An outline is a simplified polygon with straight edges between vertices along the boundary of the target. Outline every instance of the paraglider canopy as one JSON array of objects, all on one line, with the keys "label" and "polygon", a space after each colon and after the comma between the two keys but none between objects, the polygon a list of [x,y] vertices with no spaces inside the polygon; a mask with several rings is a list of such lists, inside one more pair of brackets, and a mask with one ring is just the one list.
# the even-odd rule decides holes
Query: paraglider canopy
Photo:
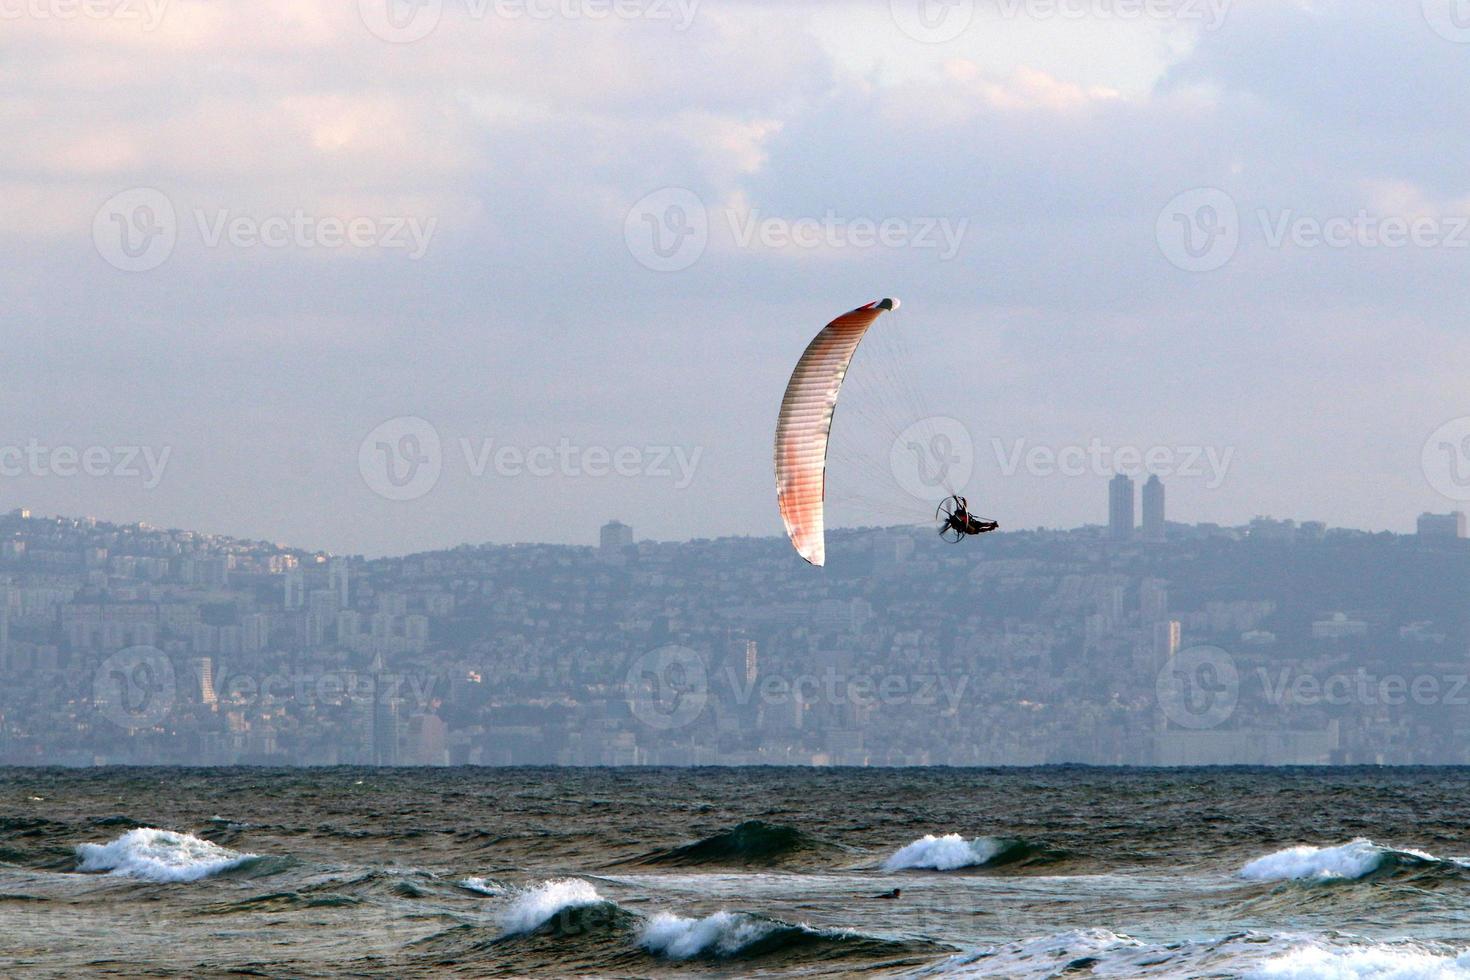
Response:
[{"label": "paraglider canopy", "polygon": [[889,298],[858,308],[832,321],[811,341],[794,369],[785,392],[777,422],[774,451],[778,504],[789,539],[800,555],[814,566],[825,564],[824,513],[826,459],[831,426],[838,395],[850,363],[865,333],[882,313],[899,308],[899,300]]}]

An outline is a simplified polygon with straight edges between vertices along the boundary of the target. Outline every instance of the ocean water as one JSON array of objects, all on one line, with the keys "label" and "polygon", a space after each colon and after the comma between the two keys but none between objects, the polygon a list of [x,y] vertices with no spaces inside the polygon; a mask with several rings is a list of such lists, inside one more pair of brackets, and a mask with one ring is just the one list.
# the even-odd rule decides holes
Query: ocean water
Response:
[{"label": "ocean water", "polygon": [[840,769],[0,770],[0,976],[298,977],[561,976],[733,976],[1470,978],[1470,770],[844,770]]}]

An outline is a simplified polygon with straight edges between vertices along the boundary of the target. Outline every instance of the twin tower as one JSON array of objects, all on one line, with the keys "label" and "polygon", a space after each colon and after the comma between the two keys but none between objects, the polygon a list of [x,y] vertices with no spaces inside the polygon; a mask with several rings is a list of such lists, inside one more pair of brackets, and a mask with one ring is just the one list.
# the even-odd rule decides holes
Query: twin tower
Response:
[{"label": "twin tower", "polygon": [[1157,474],[1150,475],[1142,490],[1142,521],[1140,534],[1135,521],[1135,480],[1121,473],[1112,478],[1109,484],[1109,536],[1118,540],[1138,539],[1154,542],[1163,541],[1165,537],[1165,489]]}]

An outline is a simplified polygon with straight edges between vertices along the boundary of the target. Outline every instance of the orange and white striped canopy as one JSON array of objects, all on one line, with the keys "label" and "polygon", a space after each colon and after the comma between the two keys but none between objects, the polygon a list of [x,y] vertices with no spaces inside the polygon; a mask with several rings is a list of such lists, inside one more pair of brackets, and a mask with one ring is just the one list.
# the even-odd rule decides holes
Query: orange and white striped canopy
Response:
[{"label": "orange and white striped canopy", "polygon": [[883,299],[841,316],[823,329],[811,342],[796,365],[786,389],[777,423],[774,455],[778,504],[789,538],[801,557],[819,567],[825,563],[824,522],[825,472],[829,435],[837,398],[850,363],[866,331],[883,312],[895,309],[899,305],[896,299]]}]

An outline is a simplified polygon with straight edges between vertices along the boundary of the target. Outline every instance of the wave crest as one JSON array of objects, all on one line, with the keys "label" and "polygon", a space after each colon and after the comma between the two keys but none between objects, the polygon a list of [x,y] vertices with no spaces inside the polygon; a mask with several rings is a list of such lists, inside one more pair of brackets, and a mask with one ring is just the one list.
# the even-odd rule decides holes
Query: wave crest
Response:
[{"label": "wave crest", "polygon": [[1176,978],[1185,976],[1236,977],[1255,980],[1470,980],[1470,953],[1437,944],[1412,941],[1388,942],[1246,932],[1215,938],[1152,945],[1099,927],[986,947],[950,957],[908,974],[917,977],[974,978],[1002,976],[1023,980],[1049,980],[1061,976],[1099,976]]},{"label": "wave crest", "polygon": [[694,866],[712,864],[775,864],[803,853],[838,851],[838,846],[812,837],[792,827],[751,820],[724,831],[684,845],[648,853],[633,859],[631,863]]},{"label": "wave crest", "polygon": [[981,837],[967,839],[956,833],[941,836],[928,834],[901,848],[883,862],[882,869],[888,871],[913,869],[947,871],[970,867],[991,867],[1015,862],[1038,854],[1040,849],[1028,842],[1013,838]]},{"label": "wave crest", "polygon": [[500,914],[500,923],[504,937],[529,934],[555,924],[555,920],[566,918],[574,921],[575,931],[585,931],[588,925],[582,912],[590,910],[617,911],[616,905],[601,896],[593,885],[585,880],[568,878],[548,881],[519,893],[508,907]]},{"label": "wave crest", "polygon": [[1357,838],[1345,844],[1332,847],[1301,845],[1280,850],[1251,861],[1241,868],[1239,876],[1248,880],[1263,881],[1313,880],[1355,880],[1403,869],[1420,869],[1444,864],[1437,858],[1424,852],[1383,847],[1365,838]]},{"label": "wave crest", "polygon": [[715,960],[744,959],[783,955],[827,961],[850,956],[875,956],[898,957],[934,952],[934,947],[927,943],[887,939],[849,930],[821,929],[804,924],[795,924],[756,914],[723,910],[700,918],[685,917],[664,911],[643,922],[638,944],[647,951],[670,960],[682,961],[698,959]]},{"label": "wave crest", "polygon": [[80,871],[103,872],[159,883],[195,881],[243,866],[260,858],[256,855],[238,852],[190,834],[154,828],[136,828],[105,844],[83,843],[76,848]]},{"label": "wave crest", "polygon": [[721,911],[702,918],[688,918],[665,912],[656,915],[646,923],[638,943],[651,952],[676,960],[686,960],[702,956],[729,957],[735,956],[753,944],[768,937],[780,927],[779,923],[743,914]]}]

